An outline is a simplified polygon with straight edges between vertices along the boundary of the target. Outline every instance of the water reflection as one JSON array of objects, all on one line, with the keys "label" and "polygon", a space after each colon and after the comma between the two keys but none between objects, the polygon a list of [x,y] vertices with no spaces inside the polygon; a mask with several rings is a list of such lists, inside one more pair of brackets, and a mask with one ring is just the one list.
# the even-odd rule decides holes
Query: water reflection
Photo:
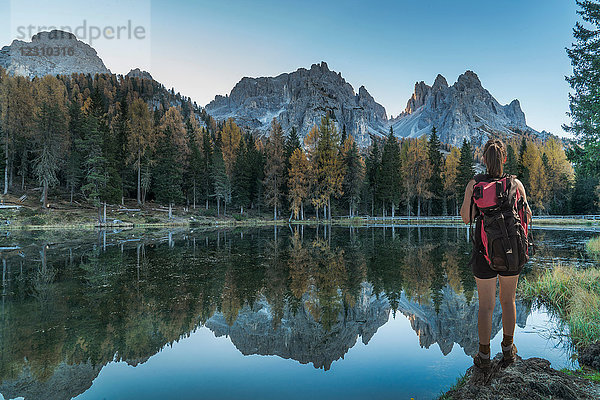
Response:
[{"label": "water reflection", "polygon": [[[0,327],[0,393],[7,397],[68,399],[87,390],[104,365],[113,361],[123,361],[135,366],[204,325],[217,336],[226,336],[242,354],[276,355],[327,370],[360,340],[366,345],[390,316],[406,315],[423,348],[437,343],[444,356],[457,344],[469,355],[477,351],[475,284],[467,264],[470,250],[462,228],[343,228],[295,226],[263,229],[215,231],[162,231],[94,233],[25,233],[13,235],[2,250],[3,279]],[[530,310],[518,303],[517,325],[524,327]],[[499,303],[493,318],[493,335],[502,328]],[[543,250],[542,255],[552,254],[551,248]]]}]

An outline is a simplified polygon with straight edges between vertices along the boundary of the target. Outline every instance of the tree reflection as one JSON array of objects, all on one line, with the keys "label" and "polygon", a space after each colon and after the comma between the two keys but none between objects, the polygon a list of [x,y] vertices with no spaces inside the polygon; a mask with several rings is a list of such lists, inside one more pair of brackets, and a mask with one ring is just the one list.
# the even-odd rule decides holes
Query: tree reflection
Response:
[{"label": "tree reflection", "polygon": [[[282,324],[298,321],[324,341],[302,356],[295,356],[288,346],[279,353],[306,362],[312,357],[316,366],[326,368],[352,346],[360,334],[366,343],[391,312],[407,312],[407,307],[430,307],[438,314],[448,300],[459,301],[455,295],[464,295],[468,302],[473,297],[474,283],[467,265],[468,243],[457,242],[455,228],[439,229],[424,228],[414,229],[338,228],[294,226],[288,229],[257,229],[204,232],[149,232],[145,239],[132,239],[126,235],[103,235],[91,241],[69,237],[62,245],[48,247],[44,238],[23,238],[23,247],[36,248],[38,253],[28,250],[24,257],[9,255],[4,257],[7,267],[21,272],[6,275],[8,290],[0,324],[2,356],[0,364],[0,381],[12,380],[27,367],[39,381],[47,379],[60,363],[103,365],[115,359],[137,365],[165,347],[185,337],[217,315],[222,315],[228,330],[250,322],[260,309],[268,313],[270,334],[279,335]],[[414,330],[426,332],[423,323],[414,321]],[[332,350],[328,344],[346,340]],[[346,337],[344,330],[354,333]],[[302,332],[294,332],[298,340]]]}]

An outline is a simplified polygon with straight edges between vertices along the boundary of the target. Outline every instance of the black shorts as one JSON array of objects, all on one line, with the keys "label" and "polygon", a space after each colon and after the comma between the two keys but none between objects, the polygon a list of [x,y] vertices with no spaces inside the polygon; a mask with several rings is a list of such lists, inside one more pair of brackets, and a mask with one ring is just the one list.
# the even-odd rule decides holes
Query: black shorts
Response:
[{"label": "black shorts", "polygon": [[492,270],[489,265],[483,254],[475,249],[474,248],[470,263],[473,274],[476,278],[483,279],[489,279],[494,278],[498,275],[505,276],[515,276],[520,274],[522,270],[522,266],[518,271],[505,272],[501,272]]},{"label": "black shorts", "polygon": [[476,278],[483,279],[489,279],[494,278],[499,275],[504,276],[515,276],[521,273],[523,267],[520,267],[517,271],[503,272],[494,271],[490,268],[489,264],[484,255],[480,250],[483,246],[480,240],[476,239],[481,237],[480,230],[480,223],[475,223],[475,242],[473,245],[472,253],[470,263],[473,274]]}]

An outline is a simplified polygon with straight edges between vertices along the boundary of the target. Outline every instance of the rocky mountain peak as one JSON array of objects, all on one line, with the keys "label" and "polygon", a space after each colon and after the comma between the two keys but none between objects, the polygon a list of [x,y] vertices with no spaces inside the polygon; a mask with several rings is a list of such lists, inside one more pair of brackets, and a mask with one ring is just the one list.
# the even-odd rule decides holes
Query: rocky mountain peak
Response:
[{"label": "rocky mountain peak", "polygon": [[440,74],[438,74],[436,78],[432,87],[433,90],[440,90],[448,87],[448,84],[446,78]]},{"label": "rocky mountain peak", "polygon": [[32,78],[47,75],[70,75],[74,73],[80,73],[93,75],[110,73],[93,48],[87,44],[77,39],[75,35],[69,32],[58,30],[40,32],[33,36],[30,43],[14,39],[11,45],[3,47],[0,51],[0,64],[9,74],[26,76]]},{"label": "rocky mountain peak", "polygon": [[430,134],[431,129],[435,126],[442,141],[459,147],[465,138],[476,146],[480,146],[492,135],[514,136],[520,131],[526,131],[536,134],[538,133],[526,125],[525,116],[520,107],[520,103],[516,99],[507,105],[502,105],[483,87],[479,78],[474,72],[469,70],[459,76],[457,80],[452,86],[448,86],[446,79],[439,74],[431,87],[423,82],[416,82],[414,93],[408,101],[405,112],[389,122],[395,133],[401,136],[414,138]]},{"label": "rocky mountain peak", "polygon": [[154,80],[149,72],[140,70],[139,68],[135,68],[130,71],[126,76],[132,78],[138,78],[143,79]]},{"label": "rocky mountain peak", "polygon": [[466,88],[483,89],[481,82],[477,74],[470,70],[468,70],[459,76],[456,84],[458,88],[462,88],[462,87]]},{"label": "rocky mountain peak", "polygon": [[360,146],[368,146],[371,141],[370,135],[386,134],[387,117],[384,107],[377,103],[364,87],[359,88],[358,95],[340,73],[330,70],[325,61],[312,65],[309,70],[302,68],[290,73],[284,73],[275,77],[243,78],[235,86],[228,96],[218,96],[206,106],[207,112],[217,120],[232,118],[240,125],[251,130],[266,134],[273,118],[277,118],[287,133],[294,126],[302,137],[306,136],[312,127],[320,123],[322,117],[329,114],[340,131],[345,126],[348,133],[354,136]]}]

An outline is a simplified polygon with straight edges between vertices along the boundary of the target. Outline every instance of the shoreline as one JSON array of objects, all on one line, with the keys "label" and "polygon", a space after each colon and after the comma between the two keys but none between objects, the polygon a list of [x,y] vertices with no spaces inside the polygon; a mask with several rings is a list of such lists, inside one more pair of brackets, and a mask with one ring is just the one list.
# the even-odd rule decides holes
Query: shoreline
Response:
[{"label": "shoreline", "polygon": [[[188,219],[178,218],[171,221],[151,222],[128,222],[100,224],[92,222],[70,223],[30,224],[21,224],[18,222],[4,225],[1,230],[7,231],[30,230],[79,230],[144,229],[176,227],[181,228],[210,227],[218,228],[223,227],[258,227],[300,225],[327,225],[343,227],[405,227],[409,226],[436,227],[461,227],[465,228],[469,226],[451,217],[440,217],[432,218],[423,217],[408,219],[404,218],[395,220],[334,218],[330,220],[271,220],[256,218],[252,218],[245,220],[237,220],[233,218],[192,220]],[[574,229],[589,228],[593,230],[600,230],[600,221],[580,219],[552,218],[541,218],[533,221],[533,229]]]}]

